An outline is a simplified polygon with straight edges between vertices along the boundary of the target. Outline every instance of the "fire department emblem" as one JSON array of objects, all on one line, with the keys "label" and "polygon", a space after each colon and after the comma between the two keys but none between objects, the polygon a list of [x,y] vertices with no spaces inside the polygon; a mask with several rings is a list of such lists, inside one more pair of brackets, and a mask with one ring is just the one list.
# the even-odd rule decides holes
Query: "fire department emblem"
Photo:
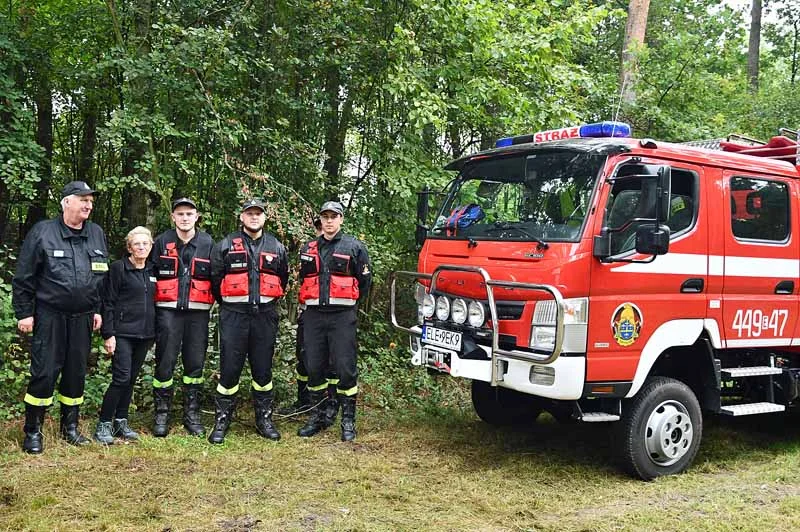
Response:
[{"label": "fire department emblem", "polygon": [[624,347],[632,345],[639,337],[643,323],[642,314],[638,307],[631,303],[626,302],[621,305],[614,311],[611,322],[611,325],[614,338],[618,344]]}]

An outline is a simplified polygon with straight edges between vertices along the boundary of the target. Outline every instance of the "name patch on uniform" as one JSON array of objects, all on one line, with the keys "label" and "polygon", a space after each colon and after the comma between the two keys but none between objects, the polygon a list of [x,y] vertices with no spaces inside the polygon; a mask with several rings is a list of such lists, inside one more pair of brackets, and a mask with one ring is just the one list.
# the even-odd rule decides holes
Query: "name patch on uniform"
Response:
[{"label": "name patch on uniform", "polygon": [[314,256],[306,254],[301,254],[301,260],[306,261],[314,261]]},{"label": "name patch on uniform", "polygon": [[150,282],[157,282],[157,281],[156,277],[152,276],[150,276],[149,279]]},{"label": "name patch on uniform", "polygon": [[93,272],[104,272],[108,271],[108,264],[103,262],[92,262],[91,264],[91,268]]},{"label": "name patch on uniform", "polygon": [[53,256],[56,257],[64,257],[64,251],[62,250],[54,250],[53,252]]}]

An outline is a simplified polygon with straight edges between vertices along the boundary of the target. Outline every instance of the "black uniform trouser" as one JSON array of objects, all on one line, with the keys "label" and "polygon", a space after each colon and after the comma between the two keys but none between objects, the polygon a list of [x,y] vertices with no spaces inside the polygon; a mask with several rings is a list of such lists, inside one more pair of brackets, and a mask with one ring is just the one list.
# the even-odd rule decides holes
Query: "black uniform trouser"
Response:
[{"label": "black uniform trouser", "polygon": [[140,339],[116,336],[116,349],[112,358],[112,381],[105,393],[99,417],[101,421],[112,421],[112,417],[119,419],[127,419],[129,407],[132,397],[134,385],[143,364],[147,352],[153,344],[154,339]]},{"label": "black uniform trouser", "polygon": [[156,339],[155,366],[153,384],[155,388],[170,388],[173,383],[173,375],[179,351],[182,356],[184,384],[201,384],[203,380],[203,370],[208,344],[209,310],[180,310],[161,308],[156,308]]},{"label": "black uniform trouser", "polygon": [[311,391],[320,391],[327,385],[329,372],[331,368],[339,378],[337,388],[338,394],[353,395],[357,392],[357,343],[356,339],[357,323],[356,307],[322,311],[315,306],[309,306],[305,311],[303,340],[305,348],[305,361],[308,371],[309,379],[308,386]]},{"label": "black uniform trouser", "polygon": [[220,367],[220,380],[216,391],[223,395],[234,395],[238,390],[239,381],[246,359],[250,362],[253,390],[266,392],[272,390],[272,365],[278,325],[278,317],[276,308],[273,304],[252,313],[238,312],[222,307],[220,311],[220,334],[221,344]]},{"label": "black uniform trouser", "polygon": [[[308,372],[305,360],[304,333],[304,318],[305,312],[301,312],[297,319],[296,348],[296,356],[297,360],[296,367],[296,378],[300,382],[308,383]],[[338,384],[339,380],[335,371],[334,365],[331,360],[327,374],[328,383],[334,385]]]},{"label": "black uniform trouser", "polygon": [[88,355],[90,350],[93,320],[93,313],[73,314],[65,314],[38,304],[35,313],[31,353],[30,380],[24,402],[36,406],[48,406],[52,404],[56,381],[60,375],[58,400],[63,404],[76,406],[83,402],[83,398]]}]

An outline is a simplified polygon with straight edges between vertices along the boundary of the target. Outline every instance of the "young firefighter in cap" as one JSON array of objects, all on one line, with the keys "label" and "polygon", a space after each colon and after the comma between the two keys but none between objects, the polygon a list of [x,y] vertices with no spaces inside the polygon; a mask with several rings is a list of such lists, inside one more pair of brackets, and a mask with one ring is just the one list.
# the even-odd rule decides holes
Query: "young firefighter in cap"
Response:
[{"label": "young firefighter in cap", "polygon": [[60,374],[58,399],[61,404],[60,428],[62,437],[72,445],[84,445],[90,443],[78,430],[79,406],[83,401],[85,378],[92,331],[102,326],[100,287],[108,269],[108,258],[105,235],[102,229],[88,219],[92,211],[95,192],[83,181],[72,181],[65,186],[61,195],[62,216],[37,223],[25,237],[12,284],[13,290],[12,301],[20,332],[33,334],[29,385],[24,400],[26,408],[23,450],[34,454],[43,452],[42,423],[46,407],[52,404],[56,381]]},{"label": "young firefighter in cap", "polygon": [[153,427],[153,436],[166,437],[170,431],[169,418],[174,391],[173,376],[179,351],[182,355],[184,411],[182,424],[190,435],[203,436],[204,428],[200,419],[200,388],[203,381],[203,369],[208,343],[209,311],[212,305],[210,254],[214,243],[208,234],[195,228],[199,217],[196,205],[190,198],[182,197],[173,201],[171,217],[176,227],[156,236],[150,256],[156,278],[156,337],[155,366],[153,380],[155,409]]},{"label": "young firefighter in cap", "polygon": [[273,235],[264,231],[266,216],[264,205],[260,200],[250,199],[242,205],[240,217],[242,230],[231,233],[215,245],[212,254],[212,274],[214,293],[220,303],[220,335],[221,341],[220,378],[215,399],[216,406],[215,425],[208,441],[217,445],[223,443],[235,410],[239,381],[245,360],[249,359],[252,377],[252,395],[255,413],[256,428],[259,435],[272,440],[281,439],[272,421],[273,403],[272,363],[278,327],[277,301],[284,293],[288,280],[288,265],[285,248]]},{"label": "young firefighter in cap", "polygon": [[[301,259],[299,301],[306,305],[304,324],[305,361],[309,375],[308,386],[311,404],[322,403],[328,386],[326,376],[329,364],[333,364],[338,377],[337,394],[342,407],[341,434],[342,441],[352,441],[356,435],[355,421],[357,386],[357,350],[356,335],[358,302],[366,299],[371,283],[371,275],[368,253],[363,243],[353,237],[342,233],[343,209],[340,203],[328,200],[320,210],[323,235],[305,245],[301,251]],[[309,437],[330,426],[333,417],[322,407],[316,407],[309,420],[297,433],[303,437]]]},{"label": "young firefighter in cap", "polygon": [[[305,350],[303,340],[305,305],[301,304],[298,313],[296,339],[296,367],[297,397],[296,402],[277,411],[280,415],[289,416],[310,411],[312,406],[309,400],[308,381],[308,374],[305,362]],[[329,368],[328,379],[328,400],[325,413],[329,416],[328,425],[333,423],[338,412],[338,404],[336,394],[336,388],[338,381],[332,363]],[[322,224],[318,215],[313,222],[316,237],[322,236]]]}]

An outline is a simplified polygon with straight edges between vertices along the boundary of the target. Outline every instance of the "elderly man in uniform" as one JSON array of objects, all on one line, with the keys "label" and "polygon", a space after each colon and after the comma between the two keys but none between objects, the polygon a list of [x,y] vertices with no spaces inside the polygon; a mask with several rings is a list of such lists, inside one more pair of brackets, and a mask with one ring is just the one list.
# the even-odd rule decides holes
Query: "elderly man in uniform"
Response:
[{"label": "elderly man in uniform", "polygon": [[61,196],[62,215],[54,219],[38,222],[24,239],[13,281],[12,303],[21,333],[33,333],[31,356],[30,381],[24,400],[26,411],[24,430],[23,451],[34,454],[42,453],[44,447],[41,429],[46,408],[52,404],[56,381],[60,377],[57,399],[61,404],[60,430],[62,438],[71,444],[81,446],[91,442],[78,431],[79,405],[83,402],[85,379],[92,332],[102,325],[99,288],[108,268],[108,255],[104,231],[88,219],[92,211],[95,191],[82,181],[72,181],[63,188]]},{"label": "elderly man in uniform", "polygon": [[[353,441],[356,436],[355,424],[357,388],[357,304],[366,300],[371,284],[371,274],[368,254],[365,245],[355,238],[342,232],[343,208],[339,202],[329,200],[321,206],[322,235],[306,244],[301,250],[301,259],[299,301],[305,305],[304,328],[305,361],[308,372],[308,387],[311,405],[322,405],[328,386],[328,368],[332,364],[338,377],[337,390],[338,402],[342,408],[341,429],[341,441]],[[310,437],[331,425],[337,413],[326,405],[317,407],[308,421],[297,433],[302,437]]]}]

